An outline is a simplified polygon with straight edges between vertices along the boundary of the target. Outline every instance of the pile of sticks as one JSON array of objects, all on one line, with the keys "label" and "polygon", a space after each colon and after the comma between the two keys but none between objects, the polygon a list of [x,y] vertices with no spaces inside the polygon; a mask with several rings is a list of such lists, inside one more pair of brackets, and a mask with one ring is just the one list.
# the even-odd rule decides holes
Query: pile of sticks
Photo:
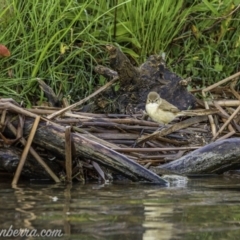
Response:
[{"label": "pile of sticks", "polygon": [[[72,143],[71,132],[77,133],[84,137],[105,147],[122,154],[131,160],[147,168],[151,166],[157,166],[178,159],[182,156],[211,142],[221,140],[235,136],[240,137],[239,113],[240,107],[240,94],[236,91],[237,79],[240,74],[240,72],[213,85],[201,90],[193,90],[192,92],[202,91],[203,100],[206,110],[211,106],[215,106],[220,111],[219,115],[195,117],[178,120],[159,131],[159,124],[148,120],[143,120],[139,114],[128,115],[122,114],[98,114],[82,112],[76,109],[92,98],[112,85],[119,77],[115,78],[86,98],[72,105],[65,106],[64,108],[46,107],[36,106],[26,110],[10,99],[0,99],[0,111],[1,117],[0,128],[2,145],[9,145],[13,144],[3,134],[6,126],[9,127],[16,137],[15,141],[20,141],[25,146],[12,183],[17,184],[21,172],[29,151],[44,168],[56,182],[60,181],[59,176],[52,172],[31,146],[36,131],[40,121],[51,124],[61,126],[65,128],[65,147],[66,161],[65,165],[66,173],[65,180],[72,181]],[[35,119],[31,132],[26,141],[22,136],[22,124],[16,129],[12,126],[7,117],[7,112],[16,113],[20,116],[30,117]],[[104,178],[101,170],[97,170],[99,175]],[[100,167],[95,165],[95,169]]]}]

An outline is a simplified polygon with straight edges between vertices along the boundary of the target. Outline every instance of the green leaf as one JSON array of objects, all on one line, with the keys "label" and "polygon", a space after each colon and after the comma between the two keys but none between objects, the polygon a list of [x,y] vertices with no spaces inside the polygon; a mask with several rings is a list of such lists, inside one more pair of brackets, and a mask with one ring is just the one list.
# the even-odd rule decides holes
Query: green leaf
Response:
[{"label": "green leaf", "polygon": [[122,42],[131,43],[135,46],[133,47],[141,48],[141,46],[139,42],[138,42],[136,38],[131,38],[123,36],[119,36],[115,39],[119,42]]},{"label": "green leaf", "polygon": [[122,48],[122,51],[126,54],[130,55],[132,58],[136,60],[137,59],[140,57],[138,54],[131,49],[127,48]]},{"label": "green leaf", "polygon": [[203,1],[208,8],[216,15],[218,15],[218,11],[214,8],[213,3],[208,2],[207,0],[203,0]]},{"label": "green leaf", "polygon": [[99,79],[99,83],[102,87],[106,82],[105,76],[104,78],[102,75],[101,75],[100,75]]},{"label": "green leaf", "polygon": [[223,68],[223,65],[222,65],[218,63],[216,63],[214,67],[214,68],[217,72],[221,72]]},{"label": "green leaf", "polygon": [[[116,36],[119,36],[127,34],[133,35],[133,34],[130,29],[132,29],[131,24],[130,22],[119,22],[121,23],[116,24]],[[114,28],[114,25],[111,25],[110,29],[113,35]]]},{"label": "green leaf", "polygon": [[119,84],[115,84],[114,87],[114,91],[116,92],[120,89],[120,85]]}]

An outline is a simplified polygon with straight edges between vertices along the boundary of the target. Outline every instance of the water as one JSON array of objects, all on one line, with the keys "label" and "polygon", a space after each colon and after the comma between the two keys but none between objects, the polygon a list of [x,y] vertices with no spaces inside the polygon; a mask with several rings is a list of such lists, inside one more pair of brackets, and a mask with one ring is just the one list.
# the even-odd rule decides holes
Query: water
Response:
[{"label": "water", "polygon": [[[10,182],[0,183],[0,230],[21,230],[22,236],[10,237],[5,239],[104,239],[125,240],[132,239],[136,240],[141,239],[147,240],[170,239],[239,239],[240,231],[240,207],[239,180],[231,180],[223,178],[209,178],[205,179],[191,179],[186,186],[174,186],[166,187],[150,184],[125,183],[123,184],[117,183],[105,185],[93,184],[82,185],[77,183],[70,185],[59,185],[39,182],[21,183],[17,188],[11,188]],[[29,230],[37,231],[37,234],[47,233],[49,237],[36,238],[27,234]],[[53,235],[57,229],[63,234],[63,237]]]}]

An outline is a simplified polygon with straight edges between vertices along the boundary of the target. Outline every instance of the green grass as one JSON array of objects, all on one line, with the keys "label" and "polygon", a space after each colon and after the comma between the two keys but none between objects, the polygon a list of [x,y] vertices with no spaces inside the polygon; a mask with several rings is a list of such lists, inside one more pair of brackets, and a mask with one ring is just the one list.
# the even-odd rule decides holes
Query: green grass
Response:
[{"label": "green grass", "polygon": [[[29,105],[32,100],[40,100],[35,97],[41,96],[36,77],[43,79],[52,86],[56,93],[62,92],[65,96],[71,95],[76,99],[88,94],[93,90],[93,68],[97,63],[96,58],[104,59],[102,52],[103,47],[102,43],[95,41],[88,31],[98,19],[96,18],[90,21],[86,21],[86,8],[95,1],[90,1],[80,4],[76,4],[76,1],[63,1],[61,5],[56,1],[44,1],[28,1],[24,2],[16,1],[12,1],[13,14],[11,19],[8,19],[9,26],[5,30],[1,29],[4,33],[1,37],[0,41],[8,46],[12,53],[11,59],[1,59],[0,95],[26,100]],[[9,77],[9,71],[13,72],[13,77]]]},{"label": "green grass", "polygon": [[120,47],[135,64],[141,64],[150,55],[165,52],[168,66],[173,71],[184,78],[190,76],[194,79],[192,84],[202,86],[209,85],[239,71],[239,60],[240,30],[238,26],[240,13],[237,7],[240,2],[226,0],[198,1],[130,0],[97,0],[77,1],[73,0],[57,1],[40,0],[34,1],[0,0],[0,43],[7,45],[12,54],[10,58],[0,58],[0,97],[12,97],[18,101],[22,100],[29,106],[36,101],[42,98],[42,94],[38,86],[36,78],[40,78],[46,81],[54,90],[58,94],[71,97],[72,101],[76,101],[94,91],[95,87],[104,82],[92,71],[96,64],[109,65],[105,50],[105,44],[112,43]]}]

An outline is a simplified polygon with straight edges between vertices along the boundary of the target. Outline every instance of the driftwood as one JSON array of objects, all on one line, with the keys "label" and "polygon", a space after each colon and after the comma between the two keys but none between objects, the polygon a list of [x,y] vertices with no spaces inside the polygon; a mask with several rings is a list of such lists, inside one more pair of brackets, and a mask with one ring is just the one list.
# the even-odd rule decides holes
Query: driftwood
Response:
[{"label": "driftwood", "polygon": [[[137,162],[141,164],[148,163],[155,164],[164,163],[167,159],[171,159],[169,164],[165,164],[158,168],[154,168],[153,171],[160,175],[168,173],[188,174],[195,173],[221,173],[230,169],[236,169],[239,165],[238,160],[240,156],[240,138],[234,138],[226,140],[222,140],[200,147],[205,144],[201,139],[201,134],[205,135],[204,140],[210,134],[208,130],[204,130],[203,127],[197,128],[192,128],[187,124],[182,123],[182,127],[178,128],[178,123],[169,128],[163,130],[157,134],[152,134],[150,138],[143,144],[149,144],[147,148],[142,147],[140,148],[126,147],[126,144],[131,144],[135,141],[137,143],[138,134],[134,134],[134,130],[140,133],[142,129],[149,132],[157,128],[158,124],[148,121],[127,118],[119,119],[104,118],[104,115],[90,114],[84,114],[80,120],[74,119],[69,119],[68,124],[81,122],[82,128],[74,127],[72,129],[81,133],[71,133],[72,139],[74,143],[73,152],[73,159],[79,158],[83,161],[91,160],[116,171],[136,181],[142,179],[165,184],[163,180],[148,170],[136,163]],[[42,121],[37,130],[33,141],[35,147],[38,146],[57,157],[58,161],[50,161],[56,174],[59,174],[60,170],[64,164],[65,154],[65,127],[54,123]],[[14,154],[14,164],[5,157],[12,148],[1,148],[2,163],[0,170],[14,173],[20,152],[18,149],[18,155]],[[35,163],[25,169],[23,171],[24,176],[41,178],[47,176],[42,171],[38,164]],[[28,136],[34,121],[28,117],[23,126],[23,135]],[[186,120],[187,123],[198,124],[205,119],[201,117],[200,119],[196,118]],[[5,139],[13,138],[7,126],[3,132]],[[125,147],[120,147],[113,142],[122,139]],[[180,158],[185,151],[190,151],[197,148],[200,148]],[[191,146],[184,136],[186,133],[187,139],[192,135]],[[117,134],[116,129],[121,132],[130,131],[131,133]],[[178,136],[177,132],[171,137],[172,131],[180,131]],[[194,146],[193,141],[198,142],[199,146]],[[97,127],[95,135],[92,126]],[[161,137],[166,134],[171,138]],[[177,145],[174,147],[166,147],[173,144]],[[18,124],[15,119],[15,126]],[[128,143],[132,138],[133,142]],[[29,160],[25,163],[29,165]],[[180,129],[186,127],[186,130]],[[146,132],[144,135],[149,136]],[[165,148],[162,143],[166,144]],[[178,141],[176,137],[180,137]],[[125,154],[119,154],[118,152]],[[178,159],[174,161],[171,160]]]},{"label": "driftwood", "polygon": [[167,164],[164,164],[158,167],[151,169],[157,173],[162,174],[162,169],[171,171],[182,174],[198,174],[205,173],[203,174],[214,173],[221,174],[229,170],[236,169],[240,167],[240,138],[230,138],[232,139],[227,139],[211,143],[184,156],[174,161]]},{"label": "driftwood", "polygon": [[[166,184],[167,182],[154,173],[148,170],[137,163],[129,159],[125,156],[98,143],[92,141],[84,137],[77,133],[72,133],[72,141],[74,144],[74,151],[76,156],[86,159],[92,160],[101,164],[120,173],[125,176],[135,181],[142,179],[161,184]],[[63,160],[65,157],[65,128],[59,125],[42,122],[39,126],[35,134],[33,142],[39,146],[44,148],[60,157]],[[28,135],[30,131],[33,121],[29,119],[25,121],[23,129],[23,134]],[[6,129],[4,133],[6,137],[7,136],[11,136],[10,132]]]},{"label": "driftwood", "polygon": [[[10,173],[14,174],[16,170],[22,153],[22,150],[18,148],[14,147],[8,148],[0,147],[0,172]],[[30,155],[29,155],[27,160],[21,173],[24,177],[30,178],[43,179],[49,179],[49,174],[42,168],[40,164],[38,164],[34,158]],[[45,161],[51,168],[55,173],[59,174],[61,170],[60,166],[54,162],[50,161],[49,159],[45,158]]]},{"label": "driftwood", "polygon": [[96,66],[95,71],[100,74],[111,79],[117,76],[119,77],[119,88],[116,92],[113,87],[102,94],[96,97],[94,103],[96,104],[93,106],[95,112],[105,112],[135,113],[144,109],[147,96],[150,91],[155,91],[160,93],[161,97],[165,99],[176,106],[181,110],[196,107],[196,100],[194,96],[187,91],[185,83],[187,82],[168,70],[162,56],[156,55],[150,56],[145,63],[138,67],[133,66],[129,59],[117,48],[113,46],[106,46],[109,53],[110,62],[110,66],[113,70],[103,66]]},{"label": "driftwood", "polygon": [[[197,99],[186,90],[185,84],[188,80],[183,80],[168,70],[161,56],[150,56],[146,62],[139,67],[134,67],[124,54],[118,49],[112,46],[107,46],[110,56],[110,69],[100,65],[95,68],[96,72],[112,80],[87,97],[76,103],[61,109],[52,108],[24,109],[14,102],[7,99],[0,99],[0,129],[1,145],[13,145],[20,141],[23,145],[21,136],[28,137],[34,118],[42,117],[33,140],[33,148],[40,147],[40,152],[48,151],[59,159],[52,162],[55,174],[59,174],[60,169],[67,173],[67,179],[71,180],[71,175],[76,173],[72,164],[64,164],[66,154],[69,161],[73,158],[74,164],[90,164],[102,179],[106,180],[104,175],[109,168],[135,181],[142,179],[163,184],[167,182],[146,168],[150,166],[158,166],[157,170],[158,174],[171,173],[181,173],[185,174],[198,173],[220,173],[238,167],[239,149],[238,150],[239,139],[223,140],[231,136],[240,136],[240,126],[239,107],[235,109],[236,105],[225,105],[225,110],[219,101],[205,102],[205,107],[214,106],[220,111],[222,115],[211,117],[206,123],[206,117],[198,117],[185,120],[175,123],[177,119],[164,129],[156,131],[159,125],[153,122],[140,119],[141,115],[135,113],[141,112],[144,108],[147,94],[151,91],[157,91],[164,98],[181,109],[195,108]],[[15,154],[14,146],[10,149],[2,148],[2,161],[0,170],[15,172],[14,168],[6,168],[6,166],[16,166],[17,157],[21,154]],[[230,91],[225,87],[215,89],[215,85],[207,88],[203,95],[207,97],[207,91],[224,91],[240,100],[240,96],[234,88],[237,81],[231,83]],[[39,83],[52,105],[60,104],[60,101],[42,80],[38,79]],[[9,111],[19,114],[19,123],[13,140],[9,126],[11,117],[7,115]],[[94,101],[90,104],[99,114],[76,112],[76,108],[92,100],[94,96]],[[22,173],[28,175],[29,171],[44,177],[46,172],[41,175],[42,170],[35,170],[34,165],[26,165]],[[68,143],[72,142],[72,147],[69,143],[66,148],[65,133],[66,129],[70,130],[71,125],[74,132],[69,134]],[[13,149],[13,156],[9,159],[15,159],[14,164],[3,157]],[[240,74],[240,72],[220,82],[220,84],[230,81]],[[28,117],[24,124],[22,115]],[[83,170],[80,178],[84,178]],[[208,144],[214,140],[218,142]],[[213,131],[210,131],[209,122]],[[228,146],[232,147],[230,152]],[[118,90],[115,89],[118,83]],[[67,165],[70,166],[67,172]]]}]

